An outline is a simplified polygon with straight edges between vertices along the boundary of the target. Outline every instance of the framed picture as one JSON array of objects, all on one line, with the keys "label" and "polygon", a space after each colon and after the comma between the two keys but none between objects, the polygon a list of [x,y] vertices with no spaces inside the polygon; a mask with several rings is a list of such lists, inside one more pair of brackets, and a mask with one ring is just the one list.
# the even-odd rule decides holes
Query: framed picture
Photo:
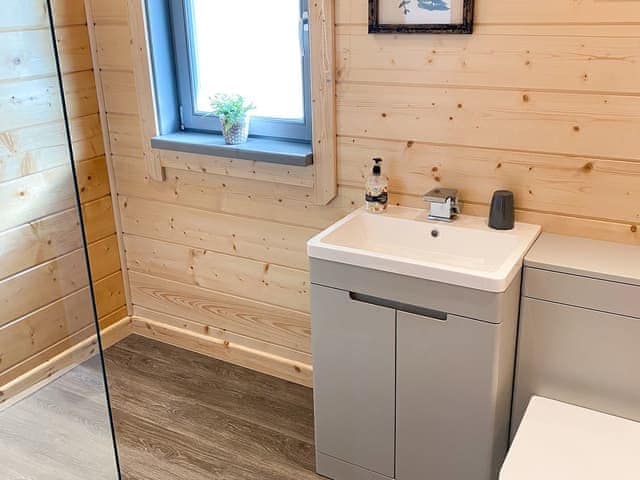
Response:
[{"label": "framed picture", "polygon": [[369,0],[369,33],[449,33],[468,34],[472,33],[473,21],[473,0]]}]

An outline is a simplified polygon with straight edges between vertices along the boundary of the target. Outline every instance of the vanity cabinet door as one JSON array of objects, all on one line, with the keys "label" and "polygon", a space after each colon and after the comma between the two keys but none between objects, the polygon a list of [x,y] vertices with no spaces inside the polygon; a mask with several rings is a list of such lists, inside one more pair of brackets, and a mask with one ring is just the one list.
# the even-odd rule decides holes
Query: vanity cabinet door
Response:
[{"label": "vanity cabinet door", "polygon": [[314,368],[314,388],[316,449],[321,453],[391,478],[394,476],[395,393],[395,345],[396,313],[394,309],[354,300],[350,296],[349,292],[312,284],[311,290],[312,312],[312,341]]},{"label": "vanity cabinet door", "polygon": [[506,454],[508,412],[509,404],[499,405],[496,399],[502,396],[498,391],[506,378],[499,371],[498,358],[500,354],[500,325],[486,323],[448,314],[446,321],[399,311],[397,319],[397,436],[396,480],[436,479],[457,480],[496,480],[499,458],[495,458],[496,439],[505,444],[497,448]]}]

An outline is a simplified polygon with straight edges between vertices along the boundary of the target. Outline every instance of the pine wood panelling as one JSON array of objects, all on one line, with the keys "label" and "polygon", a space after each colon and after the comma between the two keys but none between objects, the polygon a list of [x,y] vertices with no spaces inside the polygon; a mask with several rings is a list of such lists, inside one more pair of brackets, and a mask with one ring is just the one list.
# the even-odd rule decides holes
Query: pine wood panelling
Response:
[{"label": "pine wood panelling", "polygon": [[578,93],[534,92],[430,87],[399,86],[391,88],[382,85],[344,84],[339,85],[337,101],[339,114],[338,131],[340,135],[409,140],[472,146],[597,156],[640,160],[640,152],[636,144],[640,130],[640,96],[589,95]]},{"label": "pine wood panelling", "polygon": [[[111,215],[114,219],[114,229],[117,225],[116,234],[119,253],[118,257],[121,269],[125,271],[126,265],[124,247],[119,209],[115,192],[115,176],[113,171],[111,139],[109,134],[108,123],[103,93],[103,84],[101,76],[96,71],[94,74],[96,85],[96,94],[98,100],[100,121],[101,135],[103,137],[104,147],[106,154],[106,169],[108,172],[109,187],[114,191],[114,195],[111,196],[111,205],[112,203]],[[100,54],[96,40],[96,34],[95,27],[97,23],[94,9],[95,5],[89,0],[83,0],[87,17],[87,22],[92,26],[87,31],[91,48],[92,60],[97,69],[99,63],[99,58]],[[116,13],[118,10],[118,3],[126,3],[126,0],[115,0],[111,2],[101,2],[102,6],[100,11],[104,19],[104,15]],[[131,314],[132,308],[129,291],[129,283],[128,276],[122,276],[121,288],[126,304],[127,311]],[[109,317],[114,317],[112,312]]]},{"label": "pine wood panelling", "polygon": [[539,89],[636,93],[640,92],[640,37],[597,37],[477,34],[470,36],[424,36],[419,43],[410,35],[384,36],[367,34],[366,26],[344,26],[337,29],[337,54],[339,80],[347,82],[382,83],[386,85],[450,85],[494,88]]},{"label": "pine wood panelling", "polygon": [[46,216],[72,208],[75,204],[75,196],[72,176],[69,166],[66,165],[3,183],[0,189],[0,203],[5,213],[0,216],[0,231],[15,227]]},{"label": "pine wood panelling", "polygon": [[91,158],[102,155],[105,153],[99,116],[96,113],[91,115],[70,119],[70,129],[72,141],[73,152],[75,161]]},{"label": "pine wood panelling", "polygon": [[56,29],[56,38],[60,59],[61,67],[64,74],[68,73],[88,70],[92,70],[92,62],[89,42],[86,25],[62,27]]},{"label": "pine wood panelling", "polygon": [[[590,218],[576,217],[555,213],[525,210],[516,208],[516,217],[518,221],[541,225],[549,231],[564,235],[575,236],[578,231],[582,237],[634,244],[640,243],[638,236],[638,225],[610,220],[601,220]],[[424,202],[422,196],[417,196],[391,192],[390,197],[391,204],[402,205],[417,208],[424,208]],[[346,204],[359,204],[362,196],[362,189],[343,186],[340,190],[339,198]],[[487,217],[489,212],[489,205],[465,202],[463,206],[464,214]]]},{"label": "pine wood panelling", "polygon": [[305,247],[306,241],[319,231],[313,229],[242,217],[186,208],[174,205],[165,205],[132,197],[120,198],[123,224],[123,228],[125,232],[208,249],[222,253],[303,269],[307,267],[307,259]]},{"label": "pine wood panelling", "polygon": [[[140,129],[142,136],[142,153],[148,178],[157,181],[165,181],[165,171],[159,157],[159,153],[151,148],[151,138],[159,133],[159,124],[156,112],[155,86],[148,58],[151,50],[147,33],[147,20],[146,3],[134,0],[127,2],[129,32],[131,33],[131,69],[134,74],[136,89],[138,110],[140,117]],[[139,95],[138,92],[146,92],[150,95]],[[134,68],[135,64],[139,68]]]},{"label": "pine wood panelling", "polygon": [[495,189],[503,187],[514,191],[522,208],[588,217],[626,221],[632,224],[640,222],[640,162],[623,162],[585,157],[492,150],[396,141],[340,137],[339,152],[341,159],[339,176],[341,184],[359,188],[370,171],[370,157],[380,154],[385,160],[385,168],[391,179],[390,190],[419,196],[431,188],[441,185],[453,184],[462,191],[466,202],[485,203]]},{"label": "pine wood panelling", "polygon": [[[99,113],[101,132],[103,137],[106,156],[106,166],[108,173],[110,189],[115,193],[111,196],[113,214],[119,253],[120,267],[123,272],[126,271],[126,264],[122,229],[119,206],[117,202],[116,187],[116,181],[113,166],[111,145],[103,88],[103,82],[99,71],[96,68],[94,75],[96,86],[96,92],[99,108]],[[98,45],[96,39],[95,27],[97,24],[95,14],[95,7],[90,0],[83,0],[88,23],[91,27],[87,29],[92,53],[92,60],[97,67],[98,62]],[[127,313],[132,314],[132,306],[130,298],[128,276],[123,274],[123,291],[125,298]],[[109,2],[113,4],[117,2]]]},{"label": "pine wood panelling", "polygon": [[[156,152],[159,157],[162,167],[212,174],[220,174],[234,177],[264,181],[268,181],[298,187],[307,187],[307,197],[311,199],[311,188],[314,182],[313,171],[306,167],[293,166],[264,162],[234,159],[223,157],[208,156],[164,150],[160,150]],[[120,150],[121,154],[126,155],[126,151]],[[128,139],[127,144],[133,143]]]},{"label": "pine wood panelling", "polygon": [[87,341],[92,342],[91,352],[95,356],[97,341],[95,335],[96,328],[93,323],[75,333],[66,337],[60,341],[51,345],[45,349],[10,368],[0,374],[0,405],[10,399],[15,397],[33,385],[56,374],[73,363],[73,357],[59,365],[54,362],[66,352],[85,346]]},{"label": "pine wood panelling", "polygon": [[67,111],[70,117],[77,117],[95,114],[98,110],[95,81],[93,72],[90,70],[65,74],[63,80]]},{"label": "pine wood panelling", "polygon": [[60,97],[58,83],[56,77],[48,77],[29,80],[9,81],[0,83],[0,131],[14,130],[40,123],[59,121],[61,117]]},{"label": "pine wood panelling", "polygon": [[0,182],[2,182],[24,176],[57,166],[66,165],[68,161],[68,151],[64,129],[63,121],[57,121],[0,133]]},{"label": "pine wood panelling", "polygon": [[[129,321],[128,312],[126,305],[123,306],[111,313],[104,316],[100,318],[99,322],[101,330],[101,334],[103,342],[103,347],[107,349],[107,344],[111,344],[116,343],[111,340],[105,342],[105,329],[112,326],[117,324],[125,319],[127,321]],[[116,342],[127,337],[131,332],[129,331],[122,335],[122,337],[117,339]]]},{"label": "pine wood panelling", "polygon": [[122,273],[120,270],[102,279],[95,281],[94,286],[94,291],[98,318],[101,318],[121,308],[125,303]]},{"label": "pine wood panelling", "polygon": [[309,281],[307,272],[282,266],[219,253],[207,250],[126,235],[125,244],[129,269],[162,278],[167,278],[238,296],[250,295],[252,299],[305,312],[309,312],[309,302],[308,295]]},{"label": "pine wood panelling", "polygon": [[[564,235],[575,236],[577,235],[600,240],[634,244],[640,244],[640,237],[638,233],[640,227],[638,223],[630,224],[613,220],[604,220],[567,216],[544,212],[521,210],[516,210],[516,217],[518,221],[542,225],[548,231]],[[488,207],[483,206],[482,210],[474,214],[479,215],[488,216]]]},{"label": "pine wood panelling", "polygon": [[92,8],[93,18],[95,22],[100,24],[111,23],[117,23],[126,24],[128,19],[127,6],[127,0],[112,0],[108,1],[100,0],[89,0]]},{"label": "pine wood panelling", "polygon": [[4,325],[13,320],[67,295],[87,285],[88,281],[83,250],[77,250],[70,253],[34,267],[31,269],[0,281],[0,305],[1,309],[0,326]]},{"label": "pine wood panelling", "polygon": [[86,25],[86,18],[83,0],[52,0],[52,8],[54,19],[54,23],[56,27],[72,25]]},{"label": "pine wood panelling", "polygon": [[97,51],[98,61],[98,66],[102,69],[106,69],[125,70],[132,71],[133,67],[131,55],[131,38],[128,25],[121,25],[99,24],[95,26],[95,33],[98,47]]},{"label": "pine wood panelling", "polygon": [[312,123],[313,134],[312,138],[314,159],[313,168],[313,204],[326,205],[336,196],[337,190],[336,174],[337,170],[336,145],[336,107],[335,103],[336,87],[335,16],[335,0],[317,0],[309,3],[309,34],[310,40],[309,53],[313,66],[311,70],[311,101],[313,106]]},{"label": "pine wood panelling", "polygon": [[88,288],[84,288],[54,302],[32,313],[0,330],[0,372],[4,371],[93,323],[93,312]]},{"label": "pine wood panelling", "polygon": [[46,0],[3,0],[2,9],[3,7],[3,15],[0,15],[0,29],[20,30],[24,30],[37,27],[44,28],[48,27],[49,21],[46,6]]},{"label": "pine wood panelling", "polygon": [[210,290],[204,288],[130,271],[132,295],[134,304],[153,310],[192,320],[203,324],[279,345],[310,353],[310,320],[308,314]]},{"label": "pine wood panelling", "polygon": [[525,34],[533,36],[556,36],[563,37],[567,36],[582,37],[640,37],[640,32],[635,23],[620,23],[615,25],[594,23],[586,24],[568,24],[564,23],[556,24],[489,24],[475,24],[474,33],[501,35],[521,35]]},{"label": "pine wood panelling", "polygon": [[86,236],[89,243],[102,239],[116,232],[115,227],[111,197],[107,196],[94,201],[85,203],[82,207]]},{"label": "pine wood panelling", "polygon": [[163,182],[150,181],[146,176],[145,168],[140,159],[116,156],[113,159],[119,194],[126,196],[137,196],[162,202],[254,218],[318,229],[323,229],[346,214],[348,210],[339,207],[338,202],[333,202],[327,206],[310,205],[307,188],[297,188],[271,182],[258,182],[246,179],[179,170],[167,169],[167,179]]},{"label": "pine wood panelling", "polygon": [[[129,317],[118,317],[120,320],[114,320],[113,323],[104,326],[100,336],[102,346],[105,350],[126,338],[133,333],[132,328],[132,319]],[[105,317],[105,321],[111,318],[111,314],[109,317]]]},{"label": "pine wood panelling", "polygon": [[[36,146],[30,147],[25,151],[14,151],[0,156],[0,182],[11,180],[68,164],[68,150],[66,144],[60,145],[44,146],[40,148]],[[2,148],[2,137],[7,138],[12,132],[5,132],[5,134],[0,134],[0,151]],[[38,129],[30,129],[33,134],[37,135]]]},{"label": "pine wood panelling", "polygon": [[[66,146],[66,139],[64,125],[61,119],[49,123],[29,125],[23,128],[12,129],[4,131],[0,134],[0,155],[4,156],[12,154],[24,154],[32,149],[38,149],[52,147]],[[3,177],[2,181],[12,177]]]},{"label": "pine wood panelling", "polygon": [[20,226],[14,229],[6,231],[0,234],[0,279],[2,279],[59,256],[80,248],[82,244],[79,228],[79,222],[76,208],[72,208],[63,212],[40,219]]},{"label": "pine wood panelling", "polygon": [[81,202],[84,203],[95,200],[110,193],[108,174],[106,164],[106,160],[104,156],[100,156],[87,160],[83,161],[77,164],[76,170],[77,180],[79,188]]},{"label": "pine wood panelling", "polygon": [[104,71],[101,76],[104,99],[106,112],[117,112],[122,114],[137,115],[138,111],[134,77],[132,72],[126,71]]},{"label": "pine wood panelling", "polygon": [[[24,361],[0,375],[0,404],[19,398],[32,387],[37,387],[44,382],[52,380],[71,367],[79,365],[88,359],[96,356],[100,348],[94,323]],[[101,334],[101,345],[106,348],[123,339],[131,333],[131,319],[125,318],[106,327]]]},{"label": "pine wood panelling", "polygon": [[[164,313],[150,310],[143,307],[136,307],[134,313],[134,333],[150,336],[144,330],[148,329],[149,318],[155,318],[157,322],[179,329],[183,329],[191,333],[210,337],[232,350],[235,347],[240,347],[263,354],[262,360],[266,362],[269,357],[273,356],[298,362],[302,365],[311,365],[311,353],[296,350],[234,333],[227,330],[216,328],[205,324]],[[227,354],[216,352],[215,358],[225,359]]]},{"label": "pine wood panelling", "polygon": [[[637,2],[624,0],[585,0],[581,1],[569,0],[544,0],[533,4],[528,0],[513,0],[506,2],[499,0],[483,0],[475,5],[475,22],[479,24],[488,23],[503,23],[514,24],[519,26],[531,24],[613,24],[633,22],[637,23],[640,18],[640,6]],[[341,24],[349,23],[362,24],[367,24],[367,3],[356,0],[337,0],[336,23]],[[611,30],[615,27],[610,25]]]},{"label": "pine wood panelling", "polygon": [[[52,345],[11,368],[0,373],[0,407],[6,407],[9,402],[13,403],[39,388],[67,371],[70,367],[74,367],[97,355],[100,345],[97,338],[95,325],[92,321],[88,326]],[[101,345],[105,349],[125,338],[132,332],[131,320],[126,317],[105,327],[101,334]],[[67,426],[65,422],[65,432]]]},{"label": "pine wood panelling", "polygon": [[101,240],[99,240],[89,245],[88,250],[89,255],[91,272],[93,280],[97,281],[120,270],[120,260],[117,240],[117,236],[114,234]]},{"label": "pine wood panelling", "polygon": [[0,32],[0,80],[24,78],[55,74],[55,68],[50,33],[46,30],[29,30],[27,31],[14,31]]},{"label": "pine wood panelling", "polygon": [[110,145],[112,154],[137,157],[142,159],[142,139],[138,117],[113,113],[107,115],[107,121],[109,132]]},{"label": "pine wood panelling", "polygon": [[635,2],[629,2],[625,0],[609,0],[605,2],[598,0],[585,0],[578,2],[574,0],[542,0],[534,9],[528,0],[513,0],[507,3],[499,0],[491,0],[486,2],[481,2],[476,14],[477,22],[482,23],[513,23],[517,24],[540,23],[565,23],[569,24],[576,23],[624,23],[640,19],[640,5]]}]

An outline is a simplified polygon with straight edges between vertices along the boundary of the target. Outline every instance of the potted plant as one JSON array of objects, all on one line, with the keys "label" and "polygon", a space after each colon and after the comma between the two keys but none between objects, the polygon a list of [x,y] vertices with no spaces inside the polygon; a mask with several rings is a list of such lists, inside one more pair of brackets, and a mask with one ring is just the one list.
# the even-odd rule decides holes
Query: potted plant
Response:
[{"label": "potted plant", "polygon": [[212,98],[210,98],[210,104],[212,109],[212,113],[218,116],[221,122],[224,139],[226,144],[235,145],[241,144],[246,142],[248,138],[250,118],[248,112],[256,107],[250,102],[246,101],[243,96],[236,94],[217,94]]}]

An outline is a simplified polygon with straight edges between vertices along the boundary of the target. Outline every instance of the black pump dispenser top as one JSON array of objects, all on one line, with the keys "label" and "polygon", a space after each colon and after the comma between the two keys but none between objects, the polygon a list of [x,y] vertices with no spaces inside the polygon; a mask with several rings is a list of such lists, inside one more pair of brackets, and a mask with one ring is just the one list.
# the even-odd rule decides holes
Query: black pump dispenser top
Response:
[{"label": "black pump dispenser top", "polygon": [[377,176],[381,175],[381,168],[380,164],[382,161],[382,159],[380,158],[374,158],[373,160],[375,164],[374,165],[372,171],[373,175]]}]

